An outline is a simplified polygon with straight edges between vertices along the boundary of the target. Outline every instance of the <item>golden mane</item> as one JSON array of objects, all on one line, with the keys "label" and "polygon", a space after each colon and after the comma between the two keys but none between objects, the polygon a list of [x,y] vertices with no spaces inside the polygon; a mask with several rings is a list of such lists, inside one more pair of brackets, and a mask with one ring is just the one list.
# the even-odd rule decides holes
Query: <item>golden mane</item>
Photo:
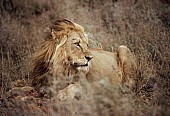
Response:
[{"label": "golden mane", "polygon": [[[62,50],[63,49],[65,48],[60,49],[65,43],[67,40],[67,38],[71,32],[76,31],[78,31],[84,33],[84,28],[81,26],[70,21],[66,19],[62,19],[64,20],[58,20],[54,22],[53,23],[51,27],[51,31],[48,35],[49,39],[42,43],[42,45],[36,51],[34,54],[33,59],[33,67],[32,72],[30,76],[31,76],[32,85],[35,86],[37,86],[37,83],[42,84],[40,83],[44,83],[44,81],[47,81],[46,78],[40,76],[44,76],[47,72],[49,72],[50,67],[55,64],[55,67],[57,67],[56,63],[63,62],[60,60],[64,60],[64,58]],[[58,57],[59,55],[60,57],[60,58]],[[35,80],[37,81],[34,81]],[[38,81],[40,82],[37,82]]]}]

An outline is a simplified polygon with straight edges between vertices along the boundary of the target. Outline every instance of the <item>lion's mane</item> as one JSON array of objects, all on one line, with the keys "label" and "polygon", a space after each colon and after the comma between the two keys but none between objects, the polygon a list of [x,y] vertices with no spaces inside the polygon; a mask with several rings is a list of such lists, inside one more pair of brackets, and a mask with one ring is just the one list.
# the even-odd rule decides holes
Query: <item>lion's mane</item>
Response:
[{"label": "lion's mane", "polygon": [[[44,42],[42,44],[35,52],[33,58],[33,66],[32,72],[30,76],[31,80],[31,85],[37,88],[43,85],[47,85],[49,80],[49,75],[52,76],[58,72],[60,72],[59,68],[60,69],[66,73],[69,73],[71,67],[69,67],[66,59],[64,53],[65,55],[65,49],[63,45],[64,45],[70,33],[74,31],[78,31],[84,33],[84,29],[83,27],[68,20],[64,19],[65,20],[58,20],[54,22],[50,28],[50,32],[47,35],[48,39]],[[54,32],[53,30],[55,30],[55,34]]]}]

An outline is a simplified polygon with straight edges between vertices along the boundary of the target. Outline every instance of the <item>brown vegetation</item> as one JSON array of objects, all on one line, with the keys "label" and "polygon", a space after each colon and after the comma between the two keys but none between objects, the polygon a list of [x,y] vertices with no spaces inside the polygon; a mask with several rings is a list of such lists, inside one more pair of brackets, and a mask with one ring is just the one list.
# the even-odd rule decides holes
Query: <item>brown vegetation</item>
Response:
[{"label": "brown vegetation", "polygon": [[[0,100],[0,115],[18,115],[18,111],[20,111],[20,115],[26,111],[21,109],[26,109],[31,104],[37,108],[41,115],[55,115],[55,113],[62,115],[170,115],[170,79],[170,50],[170,17],[169,15],[170,9],[168,0],[106,0],[104,1],[100,0],[96,1],[92,0],[64,0],[66,1],[58,0],[40,0],[37,2],[27,0],[6,0],[0,0],[0,75],[0,86],[2,98]],[[15,94],[16,91],[24,92],[26,88],[20,88],[27,85],[31,64],[31,57],[37,47],[46,39],[44,34],[48,31],[47,27],[55,20],[59,18],[66,18],[82,25],[85,29],[89,37],[91,43],[90,47],[101,47],[106,50],[113,51],[120,45],[126,45],[136,54],[138,66],[136,76],[136,85],[132,91],[124,86],[116,88],[113,84],[112,86],[108,80],[97,81],[93,88],[88,82],[83,83],[85,78],[81,78],[80,83],[85,90],[77,94],[73,101],[63,102],[57,100],[59,99],[50,99],[53,104],[49,101],[42,105],[46,108],[51,110],[38,109],[43,100],[50,100],[42,91],[33,95],[29,91],[29,96],[26,91],[22,96],[20,93]],[[26,96],[34,101],[26,101],[29,103],[21,102],[19,101]],[[54,84],[60,85],[60,81],[58,79]],[[6,91],[15,91],[11,94],[7,94]],[[18,86],[19,83],[20,90],[14,88],[14,86]],[[15,108],[16,112],[13,112],[9,110]],[[17,97],[18,102],[12,100]],[[39,115],[32,113],[28,113],[31,115]],[[39,98],[40,102],[35,101]],[[23,80],[18,82],[17,80]],[[29,115],[26,112],[25,115]],[[33,112],[29,110],[28,112]]]}]

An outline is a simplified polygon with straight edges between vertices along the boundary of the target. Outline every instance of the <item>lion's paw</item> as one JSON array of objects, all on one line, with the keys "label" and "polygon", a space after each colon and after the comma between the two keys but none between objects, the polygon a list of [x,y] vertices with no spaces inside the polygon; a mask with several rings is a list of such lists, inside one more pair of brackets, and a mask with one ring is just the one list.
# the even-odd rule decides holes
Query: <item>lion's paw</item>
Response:
[{"label": "lion's paw", "polygon": [[57,97],[59,100],[60,101],[67,101],[68,99],[69,98],[70,98],[67,94],[65,90],[60,90],[57,96]]},{"label": "lion's paw", "polygon": [[80,93],[82,88],[81,87],[79,84],[70,84],[69,86],[62,90],[60,90],[57,96],[57,97],[59,100],[60,101],[66,101],[74,99],[74,98],[78,92],[79,93]]}]

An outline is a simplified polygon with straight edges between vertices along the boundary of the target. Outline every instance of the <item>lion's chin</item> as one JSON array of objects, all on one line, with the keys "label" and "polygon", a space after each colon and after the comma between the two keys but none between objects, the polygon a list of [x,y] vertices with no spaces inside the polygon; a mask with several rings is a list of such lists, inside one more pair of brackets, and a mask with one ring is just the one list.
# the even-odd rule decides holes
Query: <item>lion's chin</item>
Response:
[{"label": "lion's chin", "polygon": [[82,72],[86,74],[88,74],[86,73],[90,70],[89,69],[91,63],[90,62],[84,63],[74,63],[76,62],[72,63],[72,65],[78,72]]},{"label": "lion's chin", "polygon": [[76,68],[79,72],[87,73],[89,70],[89,66],[80,66]]}]

